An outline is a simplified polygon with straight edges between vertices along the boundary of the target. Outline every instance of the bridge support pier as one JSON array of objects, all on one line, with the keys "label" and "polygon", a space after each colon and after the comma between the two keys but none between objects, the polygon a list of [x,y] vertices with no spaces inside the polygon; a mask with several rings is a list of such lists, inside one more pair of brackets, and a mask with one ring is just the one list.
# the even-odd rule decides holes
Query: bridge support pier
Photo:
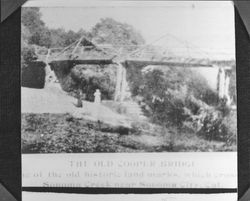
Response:
[{"label": "bridge support pier", "polygon": [[122,101],[124,100],[127,86],[126,77],[126,69],[120,62],[118,63],[117,76],[116,84],[115,95],[114,100],[117,101]]},{"label": "bridge support pier", "polygon": [[49,58],[51,54],[51,49],[48,49],[48,51],[45,62],[46,63],[45,70],[45,86],[44,86],[45,88],[48,87],[51,82],[58,82],[57,78],[56,77],[54,70],[53,72],[49,64]]},{"label": "bridge support pier", "polygon": [[219,68],[218,81],[218,92],[219,98],[226,98],[227,104],[228,105],[232,104],[231,103],[230,92],[229,88],[230,90],[230,68]]}]

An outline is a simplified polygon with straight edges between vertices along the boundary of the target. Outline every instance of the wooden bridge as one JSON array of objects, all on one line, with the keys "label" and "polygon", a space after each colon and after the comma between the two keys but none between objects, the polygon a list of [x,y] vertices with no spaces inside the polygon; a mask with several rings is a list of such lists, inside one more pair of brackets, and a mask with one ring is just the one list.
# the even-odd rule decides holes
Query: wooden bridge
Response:
[{"label": "wooden bridge", "polygon": [[53,67],[61,63],[66,63],[69,69],[75,67],[73,66],[82,64],[93,65],[104,65],[117,64],[117,78],[115,96],[115,101],[123,101],[125,97],[126,85],[126,70],[132,65],[143,67],[151,65],[165,66],[169,67],[198,68],[204,67],[215,68],[219,68],[218,73],[218,92],[220,97],[222,98],[226,97],[230,101],[229,92],[229,87],[230,77],[228,72],[231,68],[230,67],[224,68],[214,65],[207,59],[200,59],[175,57],[171,57],[167,55],[162,54],[155,56],[155,52],[147,48],[152,49],[152,45],[135,46],[133,47],[134,51],[124,53],[121,47],[115,49],[114,46],[108,45],[96,45],[89,40],[84,37],[82,37],[64,49],[58,48],[49,49],[47,52],[47,55],[44,55],[40,58],[47,64],[47,68],[51,71]]}]

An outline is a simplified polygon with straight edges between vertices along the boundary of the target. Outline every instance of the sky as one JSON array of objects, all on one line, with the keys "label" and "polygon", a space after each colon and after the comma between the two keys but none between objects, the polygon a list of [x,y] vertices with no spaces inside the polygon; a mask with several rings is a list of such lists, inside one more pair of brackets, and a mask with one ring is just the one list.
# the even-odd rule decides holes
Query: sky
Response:
[{"label": "sky", "polygon": [[101,18],[110,17],[120,22],[128,23],[141,33],[147,43],[166,47],[176,54],[184,55],[190,55],[196,57],[208,57],[212,59],[234,59],[235,55],[234,10],[232,2],[228,1],[176,1],[128,1],[80,1],[74,0],[68,1],[56,0],[48,2],[48,0],[32,0],[24,6],[36,6],[41,7],[42,18],[48,27],[53,28],[63,28],[66,30],[71,30],[78,31],[79,29],[90,30]]}]

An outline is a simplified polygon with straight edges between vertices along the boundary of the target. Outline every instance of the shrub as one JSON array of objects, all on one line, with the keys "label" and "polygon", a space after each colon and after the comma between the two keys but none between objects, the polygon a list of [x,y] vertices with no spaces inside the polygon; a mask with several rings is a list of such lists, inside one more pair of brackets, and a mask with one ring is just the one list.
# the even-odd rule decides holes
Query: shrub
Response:
[{"label": "shrub", "polygon": [[32,62],[28,63],[27,67],[23,68],[22,70],[21,85],[25,87],[36,88],[44,88],[45,82],[45,75],[46,77],[45,68],[45,63],[41,61],[40,62],[36,61],[38,62]]},{"label": "shrub", "polygon": [[71,71],[71,77],[78,87],[86,96],[86,100],[93,101],[94,99],[94,94],[97,88],[101,91],[102,99],[108,100],[113,99],[113,97],[115,89],[115,73],[114,66],[106,66],[103,68],[100,66],[96,66],[90,65],[92,66],[84,65],[78,65],[80,66],[75,66]]},{"label": "shrub", "polygon": [[143,77],[142,81],[143,83],[138,91],[139,95],[141,98],[141,105],[144,112],[147,116],[151,118],[152,122],[156,123],[160,125],[169,126],[175,126],[179,128],[182,127],[183,123],[188,119],[193,112],[197,112],[199,106],[191,99],[186,85],[179,83],[174,79],[166,78],[166,75],[160,70],[156,69],[152,71],[147,73]]},{"label": "shrub", "polygon": [[232,145],[232,144],[236,145],[237,139],[237,115],[236,111],[231,111],[223,120],[222,122],[224,133],[227,134],[225,139],[227,144]]},{"label": "shrub", "polygon": [[24,45],[22,46],[21,59],[21,69],[22,69],[28,66],[29,63],[33,61],[37,60],[37,55],[36,55],[34,46],[30,45]]},{"label": "shrub", "polygon": [[207,81],[202,75],[197,72],[193,70],[188,70],[190,71],[185,70],[184,72],[183,70],[185,82],[186,83],[188,88],[189,94],[192,94],[196,99],[200,100],[209,105],[217,106],[219,98],[217,92],[210,87]]},{"label": "shrub", "polygon": [[140,103],[146,115],[151,118],[154,123],[162,124],[164,122],[166,126],[175,126],[181,128],[186,122],[190,120],[193,115],[198,115],[200,108],[204,105],[212,105],[216,106],[218,103],[218,95],[210,87],[205,79],[199,74],[193,70],[188,69],[156,66],[147,69],[140,66],[132,65],[128,72],[128,78],[131,90],[133,96],[137,97],[141,97]]},{"label": "shrub", "polygon": [[201,127],[199,131],[198,132],[199,135],[210,141],[214,140],[218,140],[222,138],[221,133],[222,130],[221,125],[222,119],[219,113],[212,109],[205,109],[207,110],[203,110],[200,116],[200,119],[199,119]]},{"label": "shrub", "polygon": [[236,113],[232,111],[227,116],[223,116],[222,112],[219,111],[214,109],[210,109],[203,112],[203,117],[201,120],[201,125],[202,125],[199,131],[198,130],[198,134],[206,139],[211,141],[214,140],[221,141],[232,144],[232,143],[236,143],[237,128],[236,117]]},{"label": "shrub", "polygon": [[37,61],[38,58],[35,51],[35,46],[31,45],[27,45],[23,44],[22,46],[21,59],[21,85],[25,87],[38,88],[43,88],[45,83],[45,63],[41,61]]},{"label": "shrub", "polygon": [[218,106],[217,105],[216,109],[221,112],[223,117],[225,117],[229,115],[230,114],[230,110],[231,110],[229,106],[228,107],[226,98],[224,98],[220,100]]}]

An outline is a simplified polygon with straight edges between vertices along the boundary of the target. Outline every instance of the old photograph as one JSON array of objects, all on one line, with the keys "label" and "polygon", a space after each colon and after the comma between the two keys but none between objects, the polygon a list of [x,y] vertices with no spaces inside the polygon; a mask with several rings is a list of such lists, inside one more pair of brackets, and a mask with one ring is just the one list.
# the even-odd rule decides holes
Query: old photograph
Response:
[{"label": "old photograph", "polygon": [[192,1],[181,2],[123,1],[115,2],[109,1],[94,5],[78,7],[23,7],[21,19],[22,32],[21,55],[22,134],[22,154],[41,153],[104,153],[167,152],[235,152],[237,148],[237,115],[234,10],[232,3],[225,1],[220,2]]}]

